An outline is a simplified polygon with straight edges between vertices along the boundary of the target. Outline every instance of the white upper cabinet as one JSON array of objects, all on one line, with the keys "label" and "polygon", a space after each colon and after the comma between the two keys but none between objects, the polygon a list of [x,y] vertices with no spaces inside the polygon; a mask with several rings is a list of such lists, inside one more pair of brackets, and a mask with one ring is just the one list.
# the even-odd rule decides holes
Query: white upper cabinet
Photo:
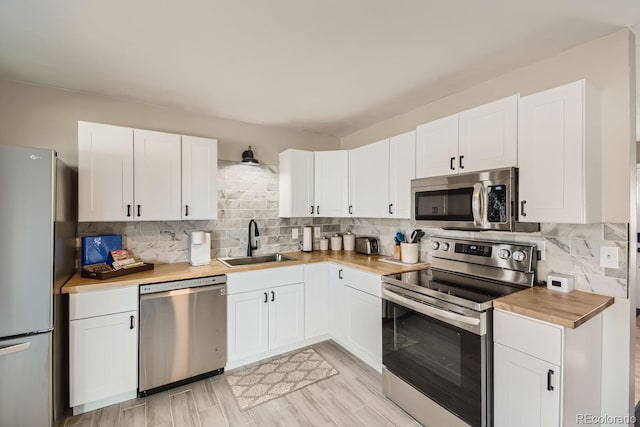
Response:
[{"label": "white upper cabinet", "polygon": [[133,129],[109,125],[85,122],[78,122],[79,206],[78,221],[133,221],[133,204],[134,200],[133,187],[134,160],[133,145]]},{"label": "white upper cabinet", "polygon": [[387,216],[389,211],[386,195],[389,187],[389,139],[377,142],[356,148],[349,151],[349,203],[351,207],[350,213],[356,217],[382,218]]},{"label": "white upper cabinet", "polygon": [[323,151],[314,153],[314,191],[315,207],[314,211],[315,215],[322,217],[344,217],[348,216],[349,200],[348,169],[348,151],[344,150],[339,150],[335,151]]},{"label": "white upper cabinet", "polygon": [[208,139],[80,121],[78,125],[79,181],[79,221],[162,221],[186,219],[204,220],[217,218],[217,141]]},{"label": "white upper cabinet", "polygon": [[581,80],[525,97],[520,100],[519,127],[519,151],[518,156],[519,174],[520,221],[555,223],[592,223],[601,221],[602,202],[601,167],[601,129],[600,100],[596,90]]},{"label": "white upper cabinet", "polygon": [[416,130],[416,178],[419,178],[457,173],[458,149],[458,114],[453,115],[418,126]]},{"label": "white upper cabinet", "polygon": [[411,211],[411,180],[416,177],[415,171],[416,141],[416,132],[412,131],[390,138],[389,144],[389,217],[394,218],[409,219]]},{"label": "white upper cabinet", "polygon": [[518,102],[519,94],[473,108],[417,127],[416,166],[416,174],[417,178],[478,171],[504,167],[517,166]]},{"label": "white upper cabinet", "polygon": [[315,212],[314,189],[314,152],[308,151],[289,149],[279,153],[279,217],[311,217]]},{"label": "white upper cabinet", "polygon": [[135,219],[143,221],[174,220],[181,220],[181,139],[180,135],[144,130],[134,129],[134,159],[135,163],[134,176]]},{"label": "white upper cabinet", "polygon": [[182,194],[181,215],[183,220],[204,220],[217,219],[217,140],[190,136],[182,136]]}]

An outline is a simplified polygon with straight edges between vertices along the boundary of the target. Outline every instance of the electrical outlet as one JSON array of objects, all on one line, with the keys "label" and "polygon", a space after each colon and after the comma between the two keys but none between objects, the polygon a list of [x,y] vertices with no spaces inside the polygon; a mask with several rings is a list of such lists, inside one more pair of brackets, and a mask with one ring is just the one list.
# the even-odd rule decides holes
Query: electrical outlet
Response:
[{"label": "electrical outlet", "polygon": [[600,247],[600,266],[606,268],[611,268],[615,269],[619,268],[618,257],[618,247],[608,247],[602,246],[604,247]]},{"label": "electrical outlet", "polygon": [[294,240],[298,239],[299,235],[299,232],[297,228],[293,228],[291,231],[291,236],[292,240]]},{"label": "electrical outlet", "polygon": [[314,227],[314,235],[316,236],[320,236],[321,232],[321,227]]}]

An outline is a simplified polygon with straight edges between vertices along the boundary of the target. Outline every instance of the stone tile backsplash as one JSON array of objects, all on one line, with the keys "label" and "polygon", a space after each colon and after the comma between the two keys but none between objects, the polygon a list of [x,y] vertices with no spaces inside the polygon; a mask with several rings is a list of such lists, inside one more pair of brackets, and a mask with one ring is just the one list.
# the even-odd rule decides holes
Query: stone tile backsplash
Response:
[{"label": "stone tile backsplash", "polygon": [[[123,234],[125,247],[141,260],[158,263],[185,262],[189,260],[189,235],[191,231],[203,230],[211,233],[212,258],[246,255],[248,223],[252,218],[256,220],[260,231],[259,247],[255,254],[299,250],[303,226],[310,225],[321,228],[321,235],[314,235],[314,248],[319,248],[319,237],[350,231],[359,236],[374,236],[379,238],[382,255],[392,255],[396,231],[402,231],[408,236],[412,229],[408,220],[355,218],[278,218],[278,169],[274,166],[248,166],[228,161],[218,161],[218,219],[209,221],[142,222],[108,223],[79,223],[79,236],[102,234]],[[421,244],[420,261],[430,261],[430,237],[438,236],[534,243],[544,252],[544,259],[538,262],[537,280],[545,280],[550,272],[574,275],[576,279],[576,288],[584,291],[623,297],[627,296],[628,225],[604,223],[583,225],[565,224],[542,224],[540,233],[471,232],[434,229],[422,229],[427,233]],[[613,246],[619,249],[619,269],[600,268],[599,255],[601,246]],[[293,240],[290,233],[296,227],[299,231],[300,239]]]}]

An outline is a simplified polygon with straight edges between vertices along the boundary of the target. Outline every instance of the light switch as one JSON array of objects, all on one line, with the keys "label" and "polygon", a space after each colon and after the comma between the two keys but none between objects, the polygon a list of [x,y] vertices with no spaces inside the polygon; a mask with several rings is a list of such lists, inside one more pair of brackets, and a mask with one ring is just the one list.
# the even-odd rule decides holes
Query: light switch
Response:
[{"label": "light switch", "polygon": [[314,227],[314,236],[320,236],[321,234],[321,227]]},{"label": "light switch", "polygon": [[299,232],[297,228],[293,228],[292,231],[291,236],[292,240],[294,240],[298,239],[299,235],[298,234]]},{"label": "light switch", "polygon": [[619,268],[618,257],[618,247],[611,247],[601,246],[600,249],[600,266],[606,268],[615,268],[613,269]]}]

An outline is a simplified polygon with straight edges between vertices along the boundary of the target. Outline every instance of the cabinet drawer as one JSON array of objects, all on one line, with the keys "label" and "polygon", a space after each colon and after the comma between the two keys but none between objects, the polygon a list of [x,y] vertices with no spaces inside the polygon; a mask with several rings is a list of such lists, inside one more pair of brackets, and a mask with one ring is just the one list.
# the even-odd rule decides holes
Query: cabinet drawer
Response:
[{"label": "cabinet drawer", "polygon": [[377,297],[381,297],[381,277],[378,275],[349,268],[340,267],[343,269],[342,276],[345,284],[351,287]]},{"label": "cabinet drawer", "polygon": [[69,319],[72,320],[111,314],[138,310],[138,285],[105,290],[85,292],[70,295],[69,302]]},{"label": "cabinet drawer", "polygon": [[494,341],[509,347],[523,352],[556,365],[561,365],[562,351],[562,328],[554,326],[499,310],[494,310]]},{"label": "cabinet drawer", "polygon": [[227,274],[227,294],[231,295],[234,294],[264,289],[271,287],[304,282],[303,265],[263,269],[253,271],[233,273]]}]

